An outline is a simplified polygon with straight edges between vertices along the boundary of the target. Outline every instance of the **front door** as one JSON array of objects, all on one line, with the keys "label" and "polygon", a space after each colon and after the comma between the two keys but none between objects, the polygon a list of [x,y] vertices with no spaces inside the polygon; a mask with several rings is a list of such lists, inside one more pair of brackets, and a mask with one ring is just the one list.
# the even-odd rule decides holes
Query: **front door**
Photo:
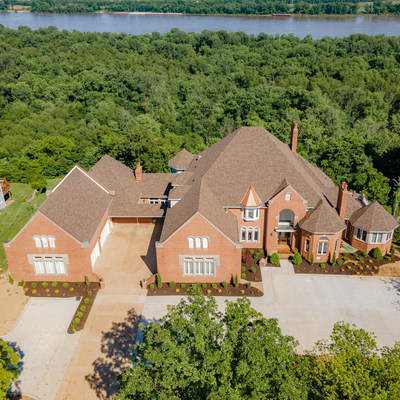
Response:
[{"label": "front door", "polygon": [[276,232],[278,233],[277,237],[277,241],[278,245],[285,245],[290,246],[291,232]]}]

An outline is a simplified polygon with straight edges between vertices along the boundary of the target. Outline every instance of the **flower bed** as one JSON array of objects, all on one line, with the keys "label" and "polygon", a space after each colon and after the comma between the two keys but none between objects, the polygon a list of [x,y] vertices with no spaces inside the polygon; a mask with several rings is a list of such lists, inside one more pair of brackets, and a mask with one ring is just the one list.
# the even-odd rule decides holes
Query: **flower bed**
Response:
[{"label": "flower bed", "polygon": [[83,329],[97,294],[100,288],[99,283],[95,282],[89,282],[89,284],[78,282],[46,282],[28,281],[23,283],[24,291],[26,296],[35,297],[53,297],[62,298],[77,297],[81,298],[79,305],[73,317],[68,329],[68,333],[74,333]]},{"label": "flower bed", "polygon": [[[242,273],[246,274],[245,280],[255,282],[262,282],[261,269],[259,263],[261,258],[268,258],[263,249],[242,249]],[[267,266],[279,267],[279,265],[273,265],[268,261]]]},{"label": "flower bed", "polygon": [[341,253],[334,266],[329,263],[315,263],[312,265],[307,261],[303,259],[301,263],[293,266],[296,273],[317,274],[355,275],[366,276],[377,275],[380,267],[384,265],[394,263],[400,261],[400,257],[396,256],[390,257],[390,259],[383,258],[382,260],[378,260],[358,250],[356,253]]},{"label": "flower bed", "polygon": [[203,283],[191,284],[193,283],[167,283],[163,282],[161,288],[158,287],[152,284],[148,289],[148,296],[183,295],[194,285],[198,286],[205,295],[211,294],[213,296],[236,296],[259,297],[264,293],[257,288],[244,284],[240,284],[236,287],[231,283],[227,283],[225,288],[222,283],[217,284]]}]

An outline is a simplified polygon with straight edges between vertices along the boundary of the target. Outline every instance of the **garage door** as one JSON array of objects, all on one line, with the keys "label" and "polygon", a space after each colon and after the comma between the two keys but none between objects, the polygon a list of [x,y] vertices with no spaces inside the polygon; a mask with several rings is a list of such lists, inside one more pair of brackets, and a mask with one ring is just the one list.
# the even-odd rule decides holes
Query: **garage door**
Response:
[{"label": "garage door", "polygon": [[96,261],[100,254],[100,251],[99,244],[97,241],[96,244],[92,252],[90,257],[91,261],[92,267],[93,268]]},{"label": "garage door", "polygon": [[108,219],[101,233],[100,238],[100,242],[102,248],[110,232],[109,220],[108,222]]}]

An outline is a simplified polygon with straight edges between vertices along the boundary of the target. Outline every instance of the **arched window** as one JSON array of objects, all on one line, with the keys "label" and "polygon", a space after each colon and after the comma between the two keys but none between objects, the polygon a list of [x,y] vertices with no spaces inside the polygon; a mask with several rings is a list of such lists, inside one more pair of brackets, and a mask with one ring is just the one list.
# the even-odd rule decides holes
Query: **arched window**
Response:
[{"label": "arched window", "polygon": [[241,241],[244,242],[246,241],[246,229],[247,228],[243,227],[241,229]]},{"label": "arched window", "polygon": [[41,238],[39,236],[35,236],[34,238],[35,242],[37,248],[41,248],[42,246],[41,242]]},{"label": "arched window", "polygon": [[201,247],[201,239],[200,237],[196,237],[195,241],[196,247],[196,249],[200,249]]},{"label": "arched window", "polygon": [[42,242],[43,248],[47,248],[49,247],[47,237],[43,236],[42,237]]},{"label": "arched window", "polygon": [[203,237],[202,241],[202,245],[203,249],[208,249],[208,243],[209,241],[207,237]]},{"label": "arched window", "polygon": [[48,239],[50,248],[54,248],[56,247],[55,244],[55,238],[53,236],[49,236],[49,238]]},{"label": "arched window", "polygon": [[254,241],[257,242],[259,241],[259,228],[257,227],[255,228],[254,229]]},{"label": "arched window", "polygon": [[294,219],[294,214],[292,210],[288,209],[285,209],[281,211],[279,215],[279,224],[281,224],[285,225],[289,224],[293,225]]},{"label": "arched window", "polygon": [[188,239],[189,249],[193,249],[194,247],[194,239],[193,237],[189,237]]},{"label": "arched window", "polygon": [[320,255],[326,255],[328,251],[328,246],[329,240],[327,237],[323,237],[319,240],[318,245],[318,249],[317,254]]}]

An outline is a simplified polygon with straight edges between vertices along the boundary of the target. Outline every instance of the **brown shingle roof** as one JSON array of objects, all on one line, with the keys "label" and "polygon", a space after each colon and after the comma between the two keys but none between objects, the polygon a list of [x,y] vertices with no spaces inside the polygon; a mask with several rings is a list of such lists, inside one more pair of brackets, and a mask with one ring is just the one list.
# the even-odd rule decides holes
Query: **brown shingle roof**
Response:
[{"label": "brown shingle roof", "polygon": [[365,230],[370,231],[390,231],[396,228],[398,224],[391,214],[389,214],[376,200],[374,202],[356,211],[351,215],[350,220],[352,224]]},{"label": "brown shingle roof", "polygon": [[130,217],[139,216],[160,217],[165,214],[165,206],[156,204],[152,205],[144,204],[139,204],[140,197],[166,197],[170,186],[169,183],[174,174],[161,174],[143,173],[140,182],[136,182],[132,169],[109,156],[105,155],[97,162],[89,172],[91,176],[111,191],[116,191],[109,212],[110,216],[119,217]]},{"label": "brown shingle roof", "polygon": [[185,149],[183,149],[179,152],[169,161],[168,166],[175,169],[180,170],[185,170],[189,165],[195,156],[193,155]]},{"label": "brown shingle roof", "polygon": [[187,185],[181,185],[183,186],[178,186],[171,189],[169,193],[168,198],[172,200],[179,200],[183,198],[187,193],[190,190],[191,186]]},{"label": "brown shingle roof", "polygon": [[94,235],[112,200],[112,196],[91,179],[83,170],[75,166],[38,210],[81,242],[90,242]]},{"label": "brown shingle roof", "polygon": [[315,234],[319,233],[323,234],[336,233],[341,231],[345,229],[346,227],[345,223],[341,220],[336,211],[327,201],[321,199],[315,207],[307,213],[305,218],[299,222],[299,226],[303,229],[310,232]]}]

